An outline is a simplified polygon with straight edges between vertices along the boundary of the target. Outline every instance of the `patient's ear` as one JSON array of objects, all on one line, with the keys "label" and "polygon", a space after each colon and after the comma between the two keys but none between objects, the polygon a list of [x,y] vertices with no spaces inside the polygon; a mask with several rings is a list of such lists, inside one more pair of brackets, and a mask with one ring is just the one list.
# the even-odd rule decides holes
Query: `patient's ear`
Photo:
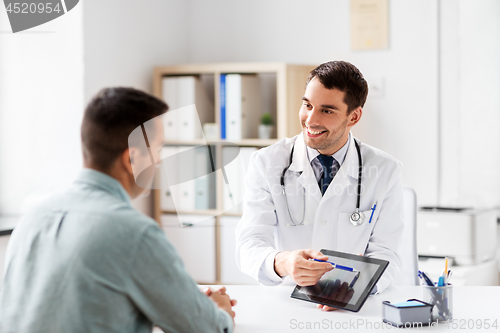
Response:
[{"label": "patient's ear", "polygon": [[121,155],[121,162],[124,168],[129,174],[133,175],[133,170],[132,165],[134,157],[135,156],[136,156],[138,152],[137,149],[133,148],[134,147],[130,147],[126,149],[125,149],[123,153]]}]

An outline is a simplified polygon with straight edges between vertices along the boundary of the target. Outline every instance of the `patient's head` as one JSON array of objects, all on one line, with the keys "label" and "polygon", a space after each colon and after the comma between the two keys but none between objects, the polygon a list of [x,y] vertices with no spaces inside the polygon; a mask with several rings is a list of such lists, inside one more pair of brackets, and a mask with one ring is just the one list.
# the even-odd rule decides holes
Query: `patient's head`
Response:
[{"label": "patient's head", "polygon": [[[81,129],[81,137],[84,166],[103,172],[117,178],[133,198],[143,191],[134,183],[133,170],[151,164],[150,152],[154,160],[158,162],[163,139],[163,128],[161,117],[153,119],[165,113],[169,107],[162,101],[141,91],[131,88],[107,88],[100,91],[90,102],[85,111]],[[150,150],[146,149],[144,136],[136,137],[130,135],[134,130],[144,124],[143,128],[146,133]]]}]

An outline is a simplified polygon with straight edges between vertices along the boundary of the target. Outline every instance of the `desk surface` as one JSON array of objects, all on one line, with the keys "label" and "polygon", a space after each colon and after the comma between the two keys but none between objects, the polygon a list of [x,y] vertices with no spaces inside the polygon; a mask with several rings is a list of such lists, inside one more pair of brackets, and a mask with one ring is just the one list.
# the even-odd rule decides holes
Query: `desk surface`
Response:
[{"label": "desk surface", "polygon": [[[290,298],[293,287],[289,286],[272,287],[256,286],[226,286],[228,294],[239,302],[234,309],[236,313],[235,319],[236,323],[235,333],[296,332],[326,332],[341,331],[370,332],[376,330],[386,331],[394,328],[388,326],[382,322],[382,301],[397,302],[412,298],[421,299],[421,287],[394,287],[378,295],[370,296],[358,313],[342,310],[330,312],[325,312],[316,308],[316,304]],[[418,329],[438,331],[465,331],[500,331],[500,287],[454,287],[453,295],[454,299],[453,314],[454,322],[449,325],[445,323],[432,327],[423,327]],[[486,323],[493,324],[496,320],[497,328],[484,329]]]},{"label": "desk surface", "polygon": [[0,214],[0,236],[6,235],[10,235],[20,218],[21,217],[15,216],[16,217],[5,216],[1,216]]}]

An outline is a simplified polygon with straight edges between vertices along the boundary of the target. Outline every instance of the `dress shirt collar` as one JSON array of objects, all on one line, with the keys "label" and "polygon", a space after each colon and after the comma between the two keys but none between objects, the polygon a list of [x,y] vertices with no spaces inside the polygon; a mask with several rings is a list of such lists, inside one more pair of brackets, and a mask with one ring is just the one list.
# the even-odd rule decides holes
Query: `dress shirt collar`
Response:
[{"label": "dress shirt collar", "polygon": [[[347,142],[336,152],[332,155],[331,156],[338,162],[340,167],[342,165],[345,159],[349,146],[351,138],[351,134],[349,131],[349,136]],[[309,158],[310,164],[320,153],[315,149],[309,147],[309,146],[305,146],[307,147],[308,160]]]},{"label": "dress shirt collar", "polygon": [[129,195],[118,180],[106,174],[96,170],[87,168],[84,168],[80,173],[78,177],[75,182],[85,184],[98,188],[107,192],[130,205],[131,204]]}]

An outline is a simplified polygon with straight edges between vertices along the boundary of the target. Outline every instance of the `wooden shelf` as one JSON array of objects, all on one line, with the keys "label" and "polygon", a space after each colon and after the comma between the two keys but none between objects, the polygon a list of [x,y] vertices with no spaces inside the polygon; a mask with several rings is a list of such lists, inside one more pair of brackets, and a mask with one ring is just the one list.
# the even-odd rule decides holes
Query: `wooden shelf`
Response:
[{"label": "wooden shelf", "polygon": [[241,217],[242,215],[242,213],[230,212],[224,212],[220,215],[222,216],[226,216]]},{"label": "wooden shelf", "polygon": [[[272,73],[286,70],[287,66],[293,66],[293,65],[277,62],[266,62],[264,63],[220,63],[198,64],[190,64],[156,67],[154,70],[154,76],[160,76],[187,75],[222,73],[239,73],[243,74],[258,73]],[[297,66],[301,67],[303,66],[297,65]]]},{"label": "wooden shelf", "polygon": [[182,146],[191,145],[196,146],[209,144],[210,145],[222,145],[220,146],[228,145],[232,145],[252,147],[265,147],[276,143],[279,139],[246,139],[238,141],[219,140],[215,141],[199,139],[198,140],[186,141],[165,141],[164,146]]},{"label": "wooden shelf", "polygon": [[[196,146],[209,144],[215,146],[216,166],[222,166],[222,151],[225,146],[255,147],[260,148],[269,146],[286,137],[293,137],[301,132],[301,127],[298,118],[298,113],[301,107],[307,76],[316,66],[290,64],[279,62],[265,62],[263,63],[223,63],[201,64],[190,64],[156,67],[153,72],[153,91],[155,96],[162,99],[162,78],[170,76],[198,75],[210,84],[214,96],[215,123],[220,125],[220,80],[221,74],[264,74],[260,77],[271,77],[276,85],[276,110],[272,113],[275,118],[275,132],[276,138],[265,140],[254,138],[248,138],[235,142],[223,140],[208,140],[200,139],[185,141],[167,140],[164,146]],[[225,211],[223,205],[223,188],[224,178],[218,169],[215,188],[216,196],[216,209],[186,211],[162,210],[160,204],[160,191],[155,189],[154,204],[155,217],[159,224],[161,215],[166,214],[209,215],[215,217],[215,241],[216,263],[216,277],[214,283],[224,283],[221,279],[221,227],[221,217],[241,217],[241,213]],[[274,92],[274,83],[272,87]]]},{"label": "wooden shelf", "polygon": [[243,213],[231,212],[226,212],[218,210],[203,210],[183,211],[179,211],[161,210],[161,214],[175,214],[196,215],[200,215],[221,216],[228,216],[241,217]]},{"label": "wooden shelf", "polygon": [[[193,146],[206,145],[207,143],[207,141],[206,141],[202,139],[197,139],[199,140],[181,141],[174,141],[168,140],[164,142],[164,146],[183,146],[188,145]],[[212,143],[210,143],[208,142],[210,144]]]},{"label": "wooden shelf", "polygon": [[246,139],[236,142],[230,142],[239,146],[258,147],[265,147],[273,144],[279,141],[277,140],[279,139],[270,139],[266,140],[260,139]]},{"label": "wooden shelf", "polygon": [[179,211],[161,210],[161,213],[164,214],[176,214],[195,215],[205,215],[216,216],[221,214],[223,212],[213,209],[215,210],[203,210],[183,211]]},{"label": "wooden shelf", "polygon": [[[265,62],[263,63],[224,63],[202,64],[188,64],[173,66],[164,66],[155,68],[153,74],[153,91],[155,96],[161,98],[162,90],[162,78],[166,76],[213,74],[214,78],[215,94],[214,98],[215,104],[215,110],[220,110],[220,104],[219,96],[220,86],[220,74],[238,73],[242,74],[249,73],[255,74],[272,73],[276,74],[277,90],[277,117],[276,122],[277,138],[279,139],[300,133],[301,129],[298,120],[298,113],[302,102],[301,98],[304,92],[305,88],[306,79],[310,71],[316,67],[312,65],[304,65],[290,64],[278,62]],[[216,123],[220,123],[219,114],[220,113],[216,112]]]}]

